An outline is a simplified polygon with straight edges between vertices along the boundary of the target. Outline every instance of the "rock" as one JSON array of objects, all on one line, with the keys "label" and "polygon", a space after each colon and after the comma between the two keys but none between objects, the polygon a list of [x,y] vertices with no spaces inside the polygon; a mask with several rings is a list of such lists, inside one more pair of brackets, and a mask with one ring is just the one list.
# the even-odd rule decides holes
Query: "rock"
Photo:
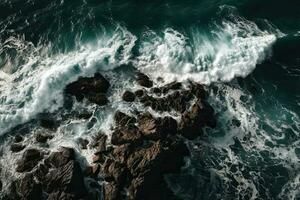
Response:
[{"label": "rock", "polygon": [[15,143],[11,144],[10,149],[12,152],[18,152],[22,151],[25,147],[26,146],[22,144],[18,144]]},{"label": "rock", "polygon": [[92,158],[93,163],[103,163],[105,160],[103,155],[98,153],[99,154],[95,154]]},{"label": "rock", "polygon": [[58,126],[58,123],[54,120],[50,118],[46,118],[42,117],[40,120],[40,126],[47,129],[51,130],[55,130]]},{"label": "rock", "polygon": [[194,97],[190,91],[177,91],[175,92],[170,94],[164,97],[160,97],[158,98],[150,96],[146,94],[140,97],[139,96],[139,100],[144,106],[148,106],[157,111],[168,111],[174,110],[178,112],[182,113],[187,110],[189,102],[194,98],[192,97]]},{"label": "rock", "polygon": [[45,179],[45,177],[49,171],[49,169],[46,165],[42,163],[43,164],[39,164],[37,168],[33,173],[34,177],[41,183],[43,183]]},{"label": "rock", "polygon": [[58,152],[52,152],[49,157],[45,159],[45,164],[49,167],[57,168],[61,167],[69,162],[69,161],[74,160],[75,156],[75,154],[74,149],[66,147],[61,147]]},{"label": "rock", "polygon": [[181,134],[188,139],[194,139],[199,136],[202,132],[202,128],[206,126],[213,128],[216,126],[216,120],[214,116],[214,111],[212,107],[207,103],[200,100],[198,100],[191,108],[190,110],[185,112],[182,117],[181,124],[180,123]]},{"label": "rock", "polygon": [[0,191],[2,191],[3,184],[1,180],[0,181]]},{"label": "rock", "polygon": [[153,89],[151,91],[154,93],[159,94],[163,93],[164,94],[168,93],[171,90],[180,90],[182,88],[182,84],[178,82],[174,82],[170,83],[162,87],[151,88]]},{"label": "rock", "polygon": [[80,113],[75,116],[80,119],[85,119],[86,120],[92,117],[93,115],[93,113],[83,112],[84,113]]},{"label": "rock", "polygon": [[74,200],[76,198],[75,195],[63,192],[57,191],[59,192],[54,192],[50,194],[49,195],[47,200]]},{"label": "rock", "polygon": [[144,87],[151,88],[153,85],[153,83],[148,76],[142,73],[137,73],[136,77],[137,79],[138,84]]},{"label": "rock", "polygon": [[129,91],[127,91],[123,94],[122,99],[127,102],[131,102],[135,101],[135,94]]},{"label": "rock", "polygon": [[88,100],[92,103],[94,103],[100,106],[106,105],[108,102],[108,100],[105,94],[100,93],[97,93],[93,94],[89,94],[87,97]]},{"label": "rock", "polygon": [[203,100],[207,98],[207,95],[205,90],[203,86],[203,85],[196,83],[193,82],[192,84],[191,82],[190,89],[193,94],[194,95],[201,100]]},{"label": "rock", "polygon": [[165,137],[170,134],[174,136],[177,132],[177,121],[170,117],[160,118],[155,119],[151,114],[147,113],[139,117],[138,121],[138,125],[139,129],[146,139],[155,140],[161,139]]},{"label": "rock", "polygon": [[121,127],[126,126],[131,126],[135,124],[136,122],[136,118],[131,116],[126,115],[126,114],[119,111],[118,110],[115,114],[114,118],[116,125]]},{"label": "rock", "polygon": [[14,138],[14,142],[17,143],[19,143],[23,141],[23,137],[20,135],[16,135]]},{"label": "rock", "polygon": [[122,144],[124,145],[116,146],[114,149],[112,153],[112,155],[114,158],[115,159],[119,162],[123,164],[125,163],[128,157],[131,153],[133,150],[133,145],[129,144]]},{"label": "rock", "polygon": [[115,183],[111,182],[110,183],[106,183],[104,186],[104,200],[117,200],[121,199],[120,191],[118,187]]},{"label": "rock", "polygon": [[38,133],[36,136],[36,141],[42,143],[46,143],[46,142],[54,137],[53,135],[45,133]]},{"label": "rock", "polygon": [[114,145],[120,145],[128,143],[139,144],[142,142],[142,136],[137,127],[123,127],[123,128],[115,130],[112,134],[111,139],[111,143]]},{"label": "rock", "polygon": [[[73,197],[70,199],[78,199],[85,196],[87,193],[87,191],[84,184],[83,175],[82,171],[78,162],[77,162],[73,160],[70,161],[64,165],[49,172],[45,178],[47,184],[46,191],[50,193],[60,192],[71,195]],[[62,198],[61,195],[60,198]]]},{"label": "rock", "polygon": [[66,89],[65,90],[66,93],[76,97],[77,100],[80,101],[85,97],[92,93],[98,93],[96,94],[102,93],[102,94],[107,92],[110,86],[109,82],[99,73],[97,73],[93,76],[95,77],[85,78],[81,77],[76,81],[67,85]]},{"label": "rock", "polygon": [[160,182],[155,182],[155,184],[152,183],[154,182],[148,181],[152,177],[138,177],[133,179],[129,188],[129,199],[136,199],[151,200],[155,199],[156,200],[180,200],[174,194],[167,186],[164,182],[164,180],[160,180]]},{"label": "rock", "polygon": [[127,161],[127,166],[131,173],[133,178],[129,187],[129,195],[130,199],[170,199],[166,197],[175,198],[171,191],[167,188],[163,178],[163,175],[167,173],[172,173],[179,172],[180,168],[184,163],[184,156],[188,155],[188,151],[184,143],[176,140],[166,140],[165,142],[159,141],[153,144],[147,148],[141,149],[132,153],[129,157]]},{"label": "rock", "polygon": [[36,149],[27,149],[24,153],[22,158],[17,162],[17,166],[16,171],[19,172],[28,172],[32,170],[39,162],[39,161],[43,159],[44,154],[40,151]]},{"label": "rock", "polygon": [[111,159],[107,159],[103,165],[101,170],[105,175],[105,180],[109,182],[113,181],[117,183],[120,187],[121,186],[123,185],[125,181],[127,176],[127,172],[125,167],[126,166],[118,162]]},{"label": "rock", "polygon": [[81,149],[87,149],[87,147],[89,143],[89,141],[87,139],[79,138],[78,137],[77,142],[78,144]]},{"label": "rock", "polygon": [[38,199],[42,199],[42,188],[41,184],[37,183],[34,178],[32,174],[28,173],[22,178],[18,179],[11,182],[7,190],[7,194],[5,195],[4,195],[3,199],[15,200],[20,199],[25,200]]},{"label": "rock", "polygon": [[138,97],[142,97],[145,93],[145,91],[143,90],[137,90],[135,93],[136,96]]},{"label": "rock", "polygon": [[92,145],[93,148],[96,148],[96,150],[95,154],[99,154],[104,152],[107,151],[107,135],[103,134],[100,134],[95,137],[97,138],[94,138],[94,141]]}]

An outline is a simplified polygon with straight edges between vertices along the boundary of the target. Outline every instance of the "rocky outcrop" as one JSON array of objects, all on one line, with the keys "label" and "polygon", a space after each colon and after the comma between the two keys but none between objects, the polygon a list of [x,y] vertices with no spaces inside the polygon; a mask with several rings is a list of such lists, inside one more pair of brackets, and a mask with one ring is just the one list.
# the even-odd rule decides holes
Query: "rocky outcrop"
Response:
[{"label": "rocky outcrop", "polygon": [[88,78],[84,77],[81,77],[76,81],[67,85],[66,90],[65,88],[65,93],[69,95],[74,96],[76,97],[77,101],[81,101],[85,98],[89,100],[92,104],[93,103],[97,104],[101,106],[107,104],[108,100],[105,94],[108,90],[110,86],[110,84],[100,73],[96,73],[93,77]]},{"label": "rocky outcrop", "polygon": [[36,167],[40,160],[42,160],[44,156],[44,154],[43,152],[36,149],[27,149],[24,153],[22,158],[17,162],[17,166],[16,171],[19,172],[27,172],[31,171],[34,167]]},{"label": "rocky outcrop", "polygon": [[146,75],[142,73],[138,72],[136,75],[136,79],[139,85],[140,85],[147,88],[151,88],[153,85],[153,81],[151,81],[149,77]]},{"label": "rocky outcrop", "polygon": [[[18,179],[12,183],[9,189],[9,199],[83,199],[99,199],[101,190],[104,200],[117,200],[121,199],[138,200],[174,200],[178,199],[169,188],[164,178],[166,174],[179,173],[185,162],[184,158],[190,154],[185,143],[186,139],[194,139],[200,136],[204,127],[216,127],[216,122],[213,109],[206,100],[207,95],[202,85],[191,83],[187,86],[177,82],[171,83],[161,87],[153,87],[153,82],[144,74],[138,73],[136,81],[144,88],[133,92],[126,91],[121,98],[127,102],[139,102],[145,106],[149,112],[136,112],[134,116],[120,111],[115,112],[114,121],[110,139],[105,133],[99,133],[89,140],[78,138],[77,143],[81,149],[94,149],[94,155],[91,162],[86,166],[81,166],[77,159],[78,155],[73,148],[62,147],[58,150],[49,154],[36,149],[29,149],[25,150],[22,158],[18,161],[16,171],[24,174]],[[106,93],[110,85],[108,81],[98,73],[93,77],[87,78],[80,78],[66,87],[65,92],[68,96],[73,96],[79,101],[86,99],[101,106],[107,103]],[[22,138],[15,138],[10,149],[15,152],[23,150]],[[44,133],[38,133],[35,138],[38,143],[45,143],[51,139],[52,135]],[[154,116],[153,110],[159,112],[177,112],[178,119],[167,115]],[[81,118],[90,118],[91,114]],[[101,187],[98,183],[104,184]]]},{"label": "rocky outcrop", "polygon": [[133,102],[135,99],[135,94],[129,91],[128,91],[124,92],[124,93],[122,97],[123,100],[127,102]]}]

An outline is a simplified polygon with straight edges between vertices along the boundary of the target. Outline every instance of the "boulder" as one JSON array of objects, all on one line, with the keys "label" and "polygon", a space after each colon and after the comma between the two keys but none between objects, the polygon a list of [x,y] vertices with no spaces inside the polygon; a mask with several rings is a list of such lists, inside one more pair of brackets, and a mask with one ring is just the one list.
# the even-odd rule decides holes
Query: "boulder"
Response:
[{"label": "boulder", "polygon": [[23,137],[20,135],[16,135],[14,138],[14,142],[17,143],[19,143],[23,141]]},{"label": "boulder", "polygon": [[177,121],[170,117],[158,118],[154,118],[151,114],[147,113],[145,113],[138,118],[138,125],[139,129],[143,135],[146,139],[155,140],[161,139],[166,137],[168,135],[175,135],[177,132]]},{"label": "boulder", "polygon": [[108,102],[108,100],[105,94],[99,93],[93,93],[88,95],[87,94],[87,99],[92,103],[94,103],[100,106],[106,105]]},{"label": "boulder", "polygon": [[11,151],[15,153],[15,152],[19,152],[23,150],[25,147],[25,145],[17,143],[13,143],[12,145],[11,143],[10,149]]},{"label": "boulder", "polygon": [[49,157],[45,159],[45,164],[49,167],[53,168],[57,168],[61,167],[66,164],[70,161],[75,159],[75,153],[74,149],[66,147],[62,147],[56,152],[52,152],[49,156]]},{"label": "boulder", "polygon": [[27,172],[31,171],[34,167],[36,167],[39,162],[39,161],[43,159],[44,153],[36,149],[27,149],[24,153],[22,158],[18,161],[17,162],[17,166],[16,171],[19,172]]},{"label": "boulder", "polygon": [[127,126],[131,126],[135,124],[136,122],[136,118],[131,116],[129,116],[122,112],[118,111],[115,114],[114,118],[116,125],[120,127]]},{"label": "boulder", "polygon": [[120,190],[117,185],[117,184],[113,182],[108,182],[110,183],[106,183],[103,188],[104,192],[103,190],[104,196],[104,200],[119,200],[121,199]]},{"label": "boulder", "polygon": [[89,143],[89,141],[87,139],[79,138],[78,137],[77,142],[78,144],[81,149],[87,149],[87,147]]},{"label": "boulder", "polygon": [[50,171],[49,172],[46,177],[45,176],[47,186],[46,187],[46,191],[49,193],[54,193],[59,192],[71,195],[73,198],[70,199],[79,199],[87,194],[87,191],[84,184],[83,174],[79,164],[77,161],[71,160],[64,165]]},{"label": "boulder", "polygon": [[120,145],[128,143],[137,144],[141,144],[142,140],[142,136],[137,127],[122,127],[124,128],[116,129],[112,134],[111,139],[111,143],[114,145]]},{"label": "boulder", "polygon": [[191,108],[191,109],[187,111],[183,114],[182,119],[180,124],[181,134],[188,139],[194,139],[199,136],[202,132],[202,128],[206,126],[213,128],[216,126],[216,121],[213,108],[207,103],[201,100],[198,100]]},{"label": "boulder", "polygon": [[125,182],[127,175],[127,171],[124,165],[116,161],[111,159],[107,159],[103,165],[102,168],[101,172],[105,175],[104,177],[106,181],[110,182],[113,181],[119,185],[120,186],[122,186]]},{"label": "boulder", "polygon": [[55,130],[58,126],[58,122],[51,118],[41,117],[40,122],[40,126],[47,129],[51,130]]},{"label": "boulder", "polygon": [[71,83],[65,88],[65,92],[70,95],[75,96],[78,101],[81,101],[82,99],[90,94],[95,93],[106,93],[108,90],[110,86],[109,82],[99,73],[97,73],[93,76],[95,77],[81,77],[76,81],[72,83]]},{"label": "boulder", "polygon": [[46,133],[40,133],[36,134],[36,138],[35,136],[37,142],[44,143],[45,143],[49,140],[51,140],[54,136],[50,134]]},{"label": "boulder", "polygon": [[153,83],[148,76],[142,73],[137,73],[136,75],[136,79],[139,85],[143,86],[144,87],[151,88],[153,85]]},{"label": "boulder", "polygon": [[129,91],[127,91],[123,94],[122,99],[127,102],[131,102],[135,101],[135,94]]}]

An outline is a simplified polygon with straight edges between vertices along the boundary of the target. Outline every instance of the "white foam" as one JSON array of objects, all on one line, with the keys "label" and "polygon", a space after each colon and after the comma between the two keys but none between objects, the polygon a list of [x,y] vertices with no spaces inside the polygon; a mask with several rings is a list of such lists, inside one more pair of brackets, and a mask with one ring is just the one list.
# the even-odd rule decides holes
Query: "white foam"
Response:
[{"label": "white foam", "polygon": [[8,74],[1,71],[1,78],[4,77],[5,82],[2,83],[0,98],[1,105],[0,112],[0,132],[3,132],[11,127],[29,120],[39,113],[45,111],[53,112],[62,106],[62,91],[67,84],[75,80],[80,76],[92,76],[97,70],[110,70],[119,65],[127,63],[131,55],[131,50],[135,43],[136,37],[124,29],[118,27],[112,35],[105,35],[99,39],[96,44],[88,44],[75,51],[68,53],[44,58],[35,56],[29,57],[27,63],[22,66],[13,74]]},{"label": "white foam", "polygon": [[268,54],[270,48],[277,38],[275,34],[262,31],[252,22],[245,20],[234,22],[225,21],[220,25],[216,26],[216,31],[211,35],[202,33],[198,28],[191,28],[187,36],[171,28],[167,28],[162,34],[149,31],[144,39],[140,48],[140,56],[136,63],[140,70],[149,75],[154,79],[162,76],[170,81],[178,80],[183,81],[189,79],[206,84],[218,81],[229,81],[236,77],[244,77],[253,71],[257,64],[264,60]]}]

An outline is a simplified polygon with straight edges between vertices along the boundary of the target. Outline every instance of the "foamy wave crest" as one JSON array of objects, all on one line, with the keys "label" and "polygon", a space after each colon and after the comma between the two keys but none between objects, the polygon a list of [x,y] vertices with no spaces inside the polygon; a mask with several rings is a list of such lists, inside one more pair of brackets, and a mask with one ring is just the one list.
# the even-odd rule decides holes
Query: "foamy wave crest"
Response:
[{"label": "foamy wave crest", "polygon": [[1,105],[0,112],[0,133],[5,131],[18,124],[23,123],[31,119],[37,114],[44,111],[53,112],[62,106],[63,100],[63,88],[69,83],[75,80],[80,76],[92,76],[97,70],[110,70],[117,66],[127,63],[131,56],[131,51],[137,38],[123,28],[119,27],[110,34],[103,34],[96,44],[88,44],[75,51],[69,53],[48,57],[30,56],[25,64],[19,67],[15,73],[9,74],[2,71],[0,74],[1,86],[0,101]]},{"label": "foamy wave crest", "polygon": [[203,33],[198,27],[193,27],[184,34],[171,28],[164,30],[162,34],[150,31],[145,34],[140,49],[140,56],[137,61],[137,66],[144,72],[155,78],[162,76],[172,81],[176,80],[181,81],[189,79],[207,84],[219,81],[229,81],[236,77],[245,77],[255,69],[256,65],[266,58],[269,53],[270,48],[276,39],[276,34],[271,33],[261,30],[252,22],[239,17],[234,20],[223,21],[221,24],[214,24],[214,30],[210,33]]}]

